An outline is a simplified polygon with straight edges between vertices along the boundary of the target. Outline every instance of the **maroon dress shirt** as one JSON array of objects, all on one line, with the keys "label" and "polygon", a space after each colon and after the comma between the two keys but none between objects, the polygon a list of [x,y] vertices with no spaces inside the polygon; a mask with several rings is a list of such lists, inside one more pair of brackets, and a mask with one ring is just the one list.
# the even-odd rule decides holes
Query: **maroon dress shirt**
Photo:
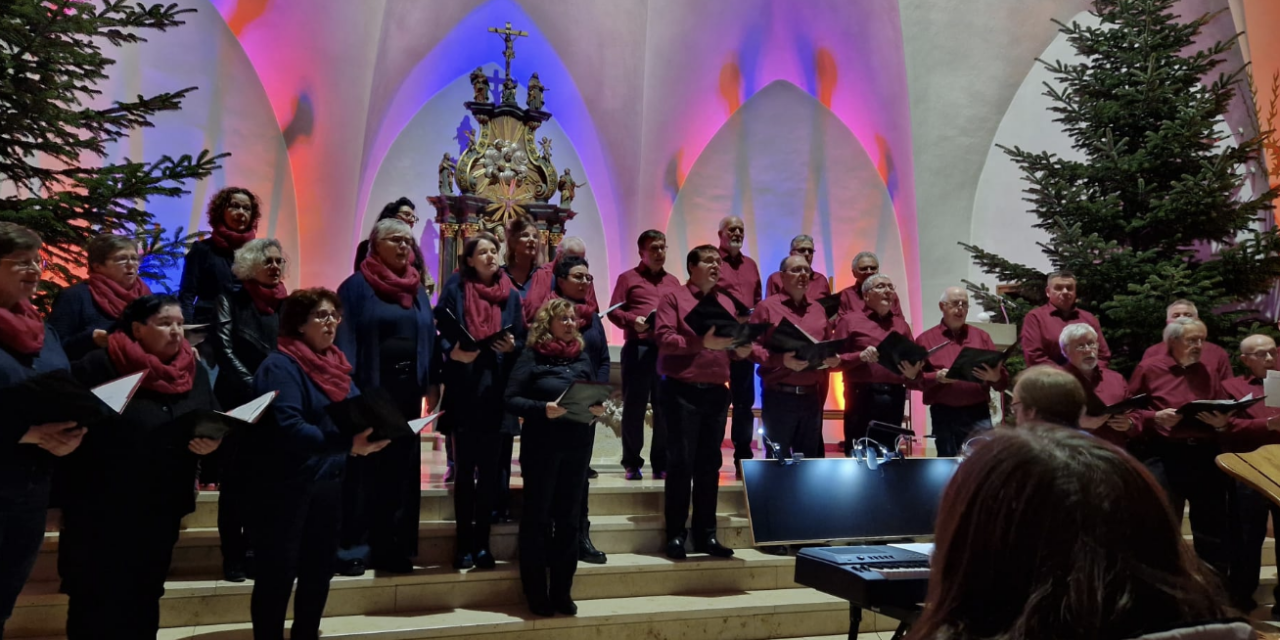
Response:
[{"label": "maroon dress shirt", "polygon": [[657,308],[663,289],[670,287],[681,287],[680,282],[675,276],[665,271],[655,273],[642,263],[637,267],[620,274],[613,291],[609,308],[623,302],[622,306],[609,312],[606,316],[613,324],[623,330],[626,340],[642,339],[651,340],[655,337],[652,325],[644,334],[637,334],[634,327],[635,320],[647,316]]},{"label": "maroon dress shirt", "polygon": [[[751,317],[751,322],[765,322],[775,326],[785,318],[818,341],[830,340],[833,331],[822,307],[807,296],[798,304],[793,301],[789,294],[771,295],[758,305]],[[784,366],[784,354],[772,353],[763,346],[774,329],[770,329],[753,347],[752,360],[759,364],[758,374],[766,388],[778,384],[794,386],[815,386],[825,382],[829,369],[813,369],[796,372]]]},{"label": "maroon dress shirt", "polygon": [[[1268,407],[1263,403],[1257,403],[1245,411],[1239,412],[1231,419],[1229,430],[1218,435],[1223,452],[1248,453],[1267,445],[1280,444],[1280,432],[1268,429],[1267,424],[1268,418],[1280,415],[1280,408]],[[1238,400],[1251,394],[1256,398],[1264,394],[1263,381],[1248,374],[1242,376],[1226,379],[1223,384],[1224,391],[1232,398]]]},{"label": "maroon dress shirt", "polygon": [[[855,284],[840,291],[838,295],[840,296],[840,303],[838,309],[837,321],[849,313],[854,311],[861,312],[865,312],[867,308],[865,299],[862,293],[860,284]],[[900,305],[900,299],[895,299],[892,310],[893,314],[902,315],[902,311]]]},{"label": "maroon dress shirt", "polygon": [[1040,364],[1064,364],[1068,361],[1062,356],[1059,341],[1063,329],[1070,324],[1084,323],[1092,327],[1098,336],[1100,366],[1110,361],[1111,355],[1097,318],[1088,311],[1076,307],[1065,313],[1048,303],[1030,311],[1023,320],[1020,340],[1025,362],[1028,367]]},{"label": "maroon dress shirt", "polygon": [[721,290],[746,307],[753,308],[762,300],[762,284],[759,268],[754,260],[739,251],[738,257],[732,257],[722,249],[720,251],[721,259],[720,276],[717,285]]},{"label": "maroon dress shirt", "polygon": [[1191,401],[1221,399],[1226,396],[1222,386],[1225,381],[1216,370],[1205,366],[1203,361],[1185,367],[1178,364],[1167,350],[1151,358],[1144,359],[1135,370],[1129,382],[1128,390],[1131,395],[1148,394],[1152,399],[1149,409],[1136,412],[1143,432],[1157,434],[1171,439],[1216,438],[1215,430],[1186,415],[1180,422],[1171,428],[1160,427],[1154,420],[1156,411],[1168,408],[1176,409]]},{"label": "maroon dress shirt", "polygon": [[[655,320],[655,333],[659,349],[657,370],[660,375],[687,383],[700,384],[729,384],[730,351],[715,351],[704,348],[702,336],[695,333],[685,321],[685,317],[703,297],[702,292],[691,284],[663,290]],[[719,302],[729,313],[734,313],[734,306],[717,287],[705,295],[716,295]]]},{"label": "maroon dress shirt", "polygon": [[998,351],[988,333],[979,328],[966,324],[954,332],[941,323],[918,336],[915,342],[929,350],[942,344],[947,345],[931,354],[922,373],[923,401],[926,405],[939,405],[959,407],[987,404],[990,400],[989,389],[994,388],[1000,392],[1008,387],[1008,371],[1000,366],[1001,378],[996,384],[957,381],[949,383],[937,382],[937,371],[950,367],[964,347]]},{"label": "maroon dress shirt", "polygon": [[892,312],[885,316],[879,316],[869,308],[860,312],[851,312],[842,317],[836,325],[834,338],[848,341],[850,352],[841,355],[845,384],[868,383],[902,384],[914,389],[919,388],[923,381],[923,373],[912,380],[908,380],[899,373],[893,372],[878,363],[865,363],[859,357],[867,347],[875,347],[891,332],[896,331],[908,339],[912,338],[911,329],[900,313]]},{"label": "maroon dress shirt", "polygon": [[[826,276],[815,271],[812,275],[807,291],[807,295],[811,298],[816,300],[830,294],[830,284]],[[770,275],[766,283],[765,292],[766,299],[767,298],[784,292],[782,276],[782,271],[777,271]]]},{"label": "maroon dress shirt", "polygon": [[[1111,405],[1130,397],[1127,383],[1121,374],[1101,366],[1096,367],[1087,374],[1068,364],[1059,368],[1070,373],[1081,383],[1086,393],[1095,396],[1105,405]],[[1139,418],[1133,412],[1125,414],[1133,426],[1127,431],[1119,431],[1105,424],[1090,432],[1096,436],[1124,448],[1128,441],[1140,433]]]},{"label": "maroon dress shirt", "polygon": [[[1230,356],[1227,351],[1218,345],[1206,341],[1202,347],[1201,361],[1205,366],[1218,375],[1220,380],[1226,381],[1234,376],[1231,365]],[[1169,352],[1167,343],[1161,342],[1151,346],[1145,351],[1142,360],[1146,360]]]}]

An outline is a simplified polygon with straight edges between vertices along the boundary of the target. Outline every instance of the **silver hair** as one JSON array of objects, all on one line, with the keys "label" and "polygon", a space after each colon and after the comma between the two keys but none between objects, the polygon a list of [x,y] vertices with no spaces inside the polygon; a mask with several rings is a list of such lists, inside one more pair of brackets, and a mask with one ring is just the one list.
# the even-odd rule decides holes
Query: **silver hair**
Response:
[{"label": "silver hair", "polygon": [[[264,265],[269,249],[274,248],[284,257],[284,253],[281,243],[272,237],[247,241],[240,249],[235,251],[231,270],[234,276],[241,280],[248,280],[252,278],[255,270]],[[287,259],[285,264],[287,268]]]},{"label": "silver hair", "polygon": [[1065,326],[1060,335],[1059,340],[1059,346],[1063,355],[1066,356],[1068,352],[1068,345],[1073,341],[1079,338],[1087,336],[1097,339],[1097,332],[1090,325],[1082,323],[1076,323]]},{"label": "silver hair", "polygon": [[563,255],[567,251],[575,249],[580,249],[584,258],[586,254],[586,244],[580,237],[572,236],[566,236],[558,243],[556,251],[557,256]]},{"label": "silver hair", "polygon": [[730,215],[722,218],[719,222],[718,231],[723,231],[731,222],[736,221],[742,222],[742,217],[734,215]]},{"label": "silver hair", "polygon": [[858,262],[864,258],[870,258],[876,261],[877,265],[879,265],[879,261],[878,257],[874,252],[868,251],[861,251],[853,259],[851,263],[851,270],[856,268]]},{"label": "silver hair", "polygon": [[968,291],[961,287],[946,287],[940,297],[939,302],[942,303],[948,302],[948,294],[950,290],[955,289],[960,289],[965,293],[966,299],[968,296]]},{"label": "silver hair", "polygon": [[801,234],[796,236],[791,240],[790,247],[793,250],[798,244],[806,242],[810,244],[815,244],[813,237],[809,235],[805,234]]},{"label": "silver hair", "polygon": [[1167,343],[1182,337],[1186,329],[1194,325],[1206,330],[1207,333],[1207,326],[1201,321],[1197,319],[1184,317],[1167,324],[1163,332],[1163,341]]},{"label": "silver hair", "polygon": [[867,278],[862,284],[861,291],[864,295],[874,287],[875,283],[884,280],[888,281],[892,284],[892,280],[889,276],[882,273],[877,273]]},{"label": "silver hair", "polygon": [[388,218],[377,221],[372,229],[369,237],[370,251],[375,251],[373,246],[382,238],[393,233],[402,233],[414,239],[412,228],[405,222],[397,218]]},{"label": "silver hair", "polygon": [[1195,304],[1189,300],[1185,299],[1178,299],[1169,304],[1166,308],[1166,314],[1175,306],[1186,306],[1190,308],[1192,312],[1198,316],[1198,310]]}]

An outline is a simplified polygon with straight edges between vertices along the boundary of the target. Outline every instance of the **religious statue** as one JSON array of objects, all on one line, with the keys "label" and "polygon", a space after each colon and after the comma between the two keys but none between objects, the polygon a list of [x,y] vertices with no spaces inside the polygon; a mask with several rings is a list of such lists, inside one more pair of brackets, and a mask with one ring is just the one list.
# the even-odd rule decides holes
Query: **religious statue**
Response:
[{"label": "religious statue", "polygon": [[560,206],[567,209],[570,208],[576,192],[576,188],[586,186],[587,183],[575,183],[569,168],[565,168],[563,175],[558,179],[557,188],[560,193]]},{"label": "religious statue", "polygon": [[539,144],[542,156],[546,162],[550,163],[552,155],[552,140],[548,137],[545,136],[540,139]]},{"label": "religious statue", "polygon": [[473,89],[473,101],[480,103],[490,103],[490,84],[489,80],[481,67],[477,67],[469,76]]},{"label": "religious statue", "polygon": [[475,147],[475,129],[469,129],[465,131],[467,143],[467,148],[469,149]]},{"label": "religious statue", "polygon": [[508,75],[503,82],[502,87],[502,104],[516,104],[517,98],[517,91],[518,85],[516,81]]},{"label": "religious statue", "polygon": [[[527,31],[521,31],[513,30],[510,22],[507,22],[505,28],[501,29],[494,27],[489,28],[488,31],[497,34],[503,39],[505,47],[503,54],[505,61],[505,76],[510,79],[511,71],[511,63],[515,56],[514,47],[515,38],[528,36]],[[507,102],[504,98],[503,102]]]},{"label": "religious statue", "polygon": [[540,81],[538,73],[534,71],[527,85],[527,105],[529,109],[536,110],[543,110],[544,102],[543,94],[546,88]]},{"label": "religious statue", "polygon": [[446,151],[438,168],[439,182],[439,193],[442,195],[449,195],[453,194],[453,183],[456,170],[456,162]]}]

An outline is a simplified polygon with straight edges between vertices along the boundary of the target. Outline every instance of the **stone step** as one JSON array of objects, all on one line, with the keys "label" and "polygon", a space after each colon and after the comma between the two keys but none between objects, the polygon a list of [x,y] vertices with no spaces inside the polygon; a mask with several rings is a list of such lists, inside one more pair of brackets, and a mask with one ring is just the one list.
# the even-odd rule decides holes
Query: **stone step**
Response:
[{"label": "stone step", "polygon": [[[621,515],[597,516],[593,514],[591,520],[591,537],[597,548],[607,553],[659,553],[664,549],[666,540],[663,515]],[[195,528],[182,531],[174,550],[170,576],[207,577],[220,576],[221,558],[217,528]],[[450,563],[454,554],[456,525],[452,521],[425,520],[420,523],[418,563],[424,565]],[[722,544],[736,549],[752,547],[747,517],[737,514],[719,514],[717,518],[717,537]],[[491,550],[498,560],[516,560],[518,522],[493,525],[490,538]],[[44,545],[32,575],[31,581],[52,581],[56,579],[56,557],[58,533],[46,533]]]},{"label": "stone step", "polygon": [[[848,603],[809,589],[797,588],[680,595],[645,596],[582,600],[576,617],[537,618],[528,613],[522,605],[423,611],[411,607],[382,614],[325,617],[321,625],[322,637],[358,640],[412,640],[430,638],[518,638],[530,640],[574,640],[663,638],[745,640],[845,633],[848,628]],[[168,628],[157,637],[163,640],[194,638],[216,638],[220,640],[249,640],[253,637],[247,623]],[[867,612],[860,631],[871,632],[896,628],[896,621]]]},{"label": "stone step", "polygon": [[[614,554],[607,565],[579,564],[574,587],[575,600],[593,600],[633,597],[757,591],[801,588],[793,582],[795,558],[774,556],[744,548],[734,558],[722,559],[696,554],[683,561],[673,561],[661,555]],[[369,574],[356,578],[335,577],[326,611],[328,617],[385,614],[403,611],[490,608],[523,603],[517,565],[501,561],[496,569],[459,572],[445,565],[422,567],[407,575]],[[247,622],[252,581],[241,583],[180,578],[168,581],[161,603],[161,625],[166,628]],[[20,597],[7,629],[13,637],[58,635],[63,632],[67,601],[54,582],[30,583]]]}]

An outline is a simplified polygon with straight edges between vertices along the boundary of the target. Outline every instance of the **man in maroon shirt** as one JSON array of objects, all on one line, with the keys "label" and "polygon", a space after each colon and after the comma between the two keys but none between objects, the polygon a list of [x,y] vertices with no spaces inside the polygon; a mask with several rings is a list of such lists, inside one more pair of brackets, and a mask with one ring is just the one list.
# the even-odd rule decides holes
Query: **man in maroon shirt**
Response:
[{"label": "man in maroon shirt", "polygon": [[[1233,377],[1229,354],[1221,347],[1213,343],[1207,342],[1203,345],[1201,360],[1204,365],[1218,374],[1223,381]],[[1166,307],[1166,326],[1179,318],[1189,318],[1199,320],[1197,307],[1193,302],[1183,299],[1178,299]],[[1143,360],[1160,355],[1168,350],[1163,341],[1150,346],[1144,353]]]},{"label": "man in maroon shirt", "polygon": [[646,413],[651,405],[653,410],[653,430],[650,446],[651,463],[655,479],[662,479],[666,472],[666,424],[657,401],[658,377],[656,368],[658,352],[650,316],[657,308],[662,289],[681,286],[677,278],[664,270],[667,249],[665,234],[656,230],[647,230],[638,239],[640,265],[619,275],[612,296],[608,320],[624,331],[625,341],[621,351],[623,405],[622,424],[622,463],[628,480],[642,480],[644,434],[643,430]]},{"label": "man in maroon shirt", "polygon": [[[742,219],[735,216],[728,216],[721,220],[719,226],[719,252],[721,259],[721,276],[718,285],[729,297],[735,307],[735,314],[741,317],[748,316],[762,298],[762,286],[759,268],[754,260],[742,253],[745,235],[745,227]],[[730,386],[733,408],[730,435],[734,448],[734,461],[753,458],[751,446],[754,439],[755,365],[749,359],[731,362]]]},{"label": "man in maroon shirt", "polygon": [[[712,328],[702,335],[691,330],[685,318],[701,299],[711,295],[728,311],[733,312],[735,306],[716,285],[721,271],[720,254],[716,247],[702,244],[689,252],[686,262],[690,277],[687,285],[665,289],[659,302],[654,329],[659,351],[657,369],[663,378],[659,395],[668,428],[668,465],[665,483],[666,554],[673,559],[685,558],[686,520],[689,515],[692,483],[692,529],[694,551],[722,557],[733,556],[733,551],[717,542],[715,528],[719,473],[729,395],[731,339],[716,336]],[[751,346],[745,345],[731,352],[735,358],[750,356]]]},{"label": "man in maroon shirt", "polygon": [[[811,270],[815,251],[814,239],[810,236],[802,234],[792,238],[789,256],[800,256],[804,257]],[[826,276],[813,270],[808,287],[807,295],[816,300],[831,293],[829,281]],[[780,266],[779,271],[771,274],[766,283],[765,290],[766,297],[771,297],[784,291],[783,275],[785,267]]]},{"label": "man in maroon shirt", "polygon": [[[1069,361],[1061,367],[1081,383],[1090,402],[1094,407],[1112,405],[1130,397],[1126,381],[1121,374],[1100,365],[1097,353],[1099,348],[1097,334],[1088,324],[1079,323],[1065,326],[1059,338],[1060,352]],[[1111,414],[1101,411],[1091,413],[1087,408],[1085,414],[1079,418],[1079,426],[1098,437],[1124,448],[1137,433],[1134,415],[1130,412]]]},{"label": "man in maroon shirt", "polygon": [[[1268,516],[1280,524],[1280,508],[1260,493],[1241,482],[1234,481],[1235,500],[1231,502],[1236,533],[1233,539],[1229,589],[1233,606],[1244,612],[1252,611],[1257,605],[1253,597],[1258,587],[1263,543],[1266,537]],[[1262,402],[1231,418],[1228,430],[1219,435],[1223,452],[1246,453],[1267,445],[1280,444],[1280,408],[1268,407]],[[1242,399],[1247,396],[1259,397],[1264,394],[1263,382],[1269,371],[1277,371],[1277,345],[1269,336],[1259,334],[1248,337],[1240,343],[1240,359],[1250,370],[1246,375],[1228,379],[1223,384],[1225,392],[1233,399]],[[1280,602],[1280,585],[1272,589]],[[1277,620],[1280,612],[1273,608],[1272,619]]]},{"label": "man in maroon shirt", "polygon": [[1186,504],[1190,503],[1194,547],[1199,557],[1226,577],[1229,562],[1226,543],[1228,478],[1216,468],[1215,458],[1220,452],[1217,433],[1228,428],[1229,416],[1220,412],[1202,412],[1194,416],[1180,416],[1176,410],[1188,402],[1224,398],[1222,376],[1201,361],[1208,330],[1201,321],[1182,317],[1166,326],[1164,333],[1165,351],[1140,363],[1131,376],[1128,390],[1132,394],[1148,394],[1151,398],[1150,409],[1137,412],[1142,433],[1149,438],[1143,450],[1136,451],[1165,490],[1176,517],[1180,522]]},{"label": "man in maroon shirt", "polygon": [[937,452],[939,457],[954,457],[959,453],[960,447],[975,430],[991,429],[990,390],[1003,391],[1008,385],[1008,373],[1003,366],[975,368],[974,374],[982,383],[947,378],[948,370],[964,347],[989,350],[997,350],[988,333],[978,328],[969,326],[966,321],[970,303],[967,291],[962,287],[952,287],[945,290],[939,303],[942,319],[940,324],[922,333],[915,341],[926,349],[932,349],[940,345],[947,345],[929,355],[923,379],[923,402],[930,407],[930,414]]},{"label": "man in maroon shirt", "polygon": [[1098,358],[1103,366],[1110,361],[1111,355],[1098,320],[1093,314],[1076,306],[1076,278],[1071,272],[1062,271],[1049,274],[1045,292],[1049,302],[1029,312],[1023,320],[1020,339],[1025,361],[1028,367],[1046,363],[1061,365],[1066,362],[1061,353],[1058,342],[1062,329],[1068,324],[1085,323],[1094,329],[1098,336],[1099,351]]},{"label": "man in maroon shirt", "polygon": [[901,363],[896,373],[879,364],[877,345],[894,330],[909,340],[913,333],[900,312],[894,312],[897,297],[894,285],[888,276],[877,274],[866,278],[862,288],[867,307],[861,311],[852,311],[844,316],[836,326],[835,339],[847,340],[849,352],[841,356],[845,387],[844,440],[841,444],[846,457],[850,456],[855,443],[866,436],[892,450],[897,436],[881,431],[867,432],[871,421],[878,421],[901,426],[904,417],[907,386],[917,390],[921,382],[919,374],[926,361]]},{"label": "man in maroon shirt", "polygon": [[[829,368],[839,366],[839,356],[833,356],[816,367],[791,352],[780,354],[771,352],[764,347],[773,328],[753,346],[752,359],[760,365],[759,373],[762,383],[762,420],[766,434],[778,449],[778,456],[790,458],[793,452],[800,452],[807,458],[825,457],[821,431],[825,384]],[[777,325],[785,318],[817,341],[830,340],[832,330],[822,307],[808,295],[811,269],[802,255],[791,255],[782,264],[783,292],[769,297],[758,306],[752,316],[752,321]]]},{"label": "man in maroon shirt", "polygon": [[[865,311],[866,303],[861,285],[870,277],[879,273],[879,264],[877,255],[870,251],[862,251],[856,255],[852,262],[851,269],[855,282],[850,286],[845,288],[839,293],[840,301],[837,321],[851,311]],[[902,314],[899,302],[895,296],[893,312],[898,314]]]}]

